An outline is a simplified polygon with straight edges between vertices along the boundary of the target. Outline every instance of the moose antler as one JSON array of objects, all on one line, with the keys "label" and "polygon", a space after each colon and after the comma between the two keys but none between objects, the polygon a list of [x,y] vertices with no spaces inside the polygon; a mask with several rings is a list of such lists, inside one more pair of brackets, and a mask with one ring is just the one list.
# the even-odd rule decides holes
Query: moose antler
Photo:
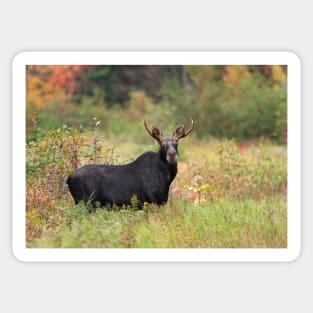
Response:
[{"label": "moose antler", "polygon": [[174,137],[174,139],[178,141],[178,140],[183,138],[187,136],[191,133],[194,128],[195,124],[192,118],[191,119],[191,124],[192,124],[189,130],[186,133],[185,130],[184,125],[179,125],[176,129],[173,135]]},{"label": "moose antler", "polygon": [[194,128],[195,124],[192,118],[191,119],[191,124],[192,124],[189,130],[185,133],[184,137],[185,137],[191,133]]}]

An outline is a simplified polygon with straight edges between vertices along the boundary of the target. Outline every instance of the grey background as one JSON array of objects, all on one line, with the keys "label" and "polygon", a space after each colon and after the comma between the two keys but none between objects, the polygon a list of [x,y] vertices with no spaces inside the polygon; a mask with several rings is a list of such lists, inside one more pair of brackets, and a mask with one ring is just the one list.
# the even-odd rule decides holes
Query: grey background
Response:
[{"label": "grey background", "polygon": [[[312,11],[309,1],[230,1],[220,0],[215,2],[194,0],[190,1],[98,1],[11,1],[1,1],[0,7],[1,61],[0,71],[1,93],[1,123],[1,181],[0,240],[1,253],[0,262],[0,308],[2,312],[201,312],[312,312],[312,267],[313,262],[312,243],[312,209],[309,202],[309,181],[312,170],[312,152],[310,136],[312,132],[312,95],[310,74],[313,70],[312,21]],[[48,263],[22,263],[15,260],[11,253],[11,208],[10,191],[11,137],[10,133],[11,117],[11,61],[14,55],[21,50],[237,50],[287,50],[295,52],[302,59],[303,95],[303,152],[303,189],[303,233],[302,254],[295,262],[289,263],[158,264]]]}]

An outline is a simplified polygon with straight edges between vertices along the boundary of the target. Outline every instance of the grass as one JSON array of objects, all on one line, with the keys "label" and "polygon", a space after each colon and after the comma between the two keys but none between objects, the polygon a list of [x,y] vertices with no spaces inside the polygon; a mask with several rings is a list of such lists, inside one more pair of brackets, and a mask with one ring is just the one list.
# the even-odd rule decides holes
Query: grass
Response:
[{"label": "grass", "polygon": [[142,152],[157,148],[150,141],[139,143],[126,141],[124,135],[109,137],[95,129],[89,132],[83,133],[77,130],[64,127],[36,140],[30,140],[27,145],[26,244],[29,248],[192,248],[282,248],[287,247],[287,181],[286,146],[278,146],[264,140],[247,144],[230,141],[199,141],[189,138],[181,142],[178,174],[171,187],[169,203],[162,207],[147,204],[141,212],[133,208],[109,211],[100,208],[88,214],[82,204],[75,206],[64,182],[67,175],[76,167],[86,163],[124,163],[133,159]]},{"label": "grass", "polygon": [[222,200],[209,204],[193,204],[182,202],[167,205],[161,208],[153,207],[141,211],[123,210],[118,212],[99,209],[92,214],[88,214],[82,206],[74,207],[67,207],[59,210],[63,220],[52,227],[44,227],[41,236],[28,243],[28,247],[93,248],[143,248],[249,248],[259,248],[286,247],[286,218],[287,212],[284,198],[276,198],[260,201],[247,200],[243,201],[228,201]]}]

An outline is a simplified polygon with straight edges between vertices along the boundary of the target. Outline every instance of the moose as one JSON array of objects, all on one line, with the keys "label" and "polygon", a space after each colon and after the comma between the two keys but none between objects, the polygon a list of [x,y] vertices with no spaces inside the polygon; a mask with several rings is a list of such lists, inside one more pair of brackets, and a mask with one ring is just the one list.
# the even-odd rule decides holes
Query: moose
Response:
[{"label": "moose", "polygon": [[149,129],[144,119],[144,126],[149,135],[155,139],[159,145],[159,152],[154,152],[150,151],[141,155],[134,161],[128,164],[122,165],[91,164],[82,166],[67,178],[67,183],[71,194],[76,204],[83,200],[88,210],[89,203],[93,207],[100,205],[109,209],[114,206],[119,208],[125,205],[130,205],[136,199],[136,205],[140,210],[144,203],[153,203],[158,205],[162,205],[166,203],[168,199],[169,188],[177,173],[178,149],[178,141],[191,133],[195,125],[193,119],[191,119],[191,126],[188,131],[185,131],[184,125],[177,126],[171,137],[164,137],[161,131],[156,126]]}]

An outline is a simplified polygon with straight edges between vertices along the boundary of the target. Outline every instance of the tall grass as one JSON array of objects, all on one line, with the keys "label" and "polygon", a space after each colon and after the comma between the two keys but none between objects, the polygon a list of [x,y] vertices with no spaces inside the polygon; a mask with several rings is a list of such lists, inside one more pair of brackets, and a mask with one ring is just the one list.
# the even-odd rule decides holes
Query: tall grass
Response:
[{"label": "tall grass", "polygon": [[60,209],[59,213],[61,217],[60,222],[51,227],[52,223],[42,225],[43,229],[40,237],[34,238],[28,243],[28,247],[93,248],[266,248],[279,248],[287,246],[286,234],[287,230],[287,214],[285,197],[274,197],[266,200],[257,201],[253,200],[235,201],[218,200],[212,203],[191,204],[185,201],[179,201],[174,204],[165,206],[161,208],[152,206],[141,211],[128,210],[110,211],[99,209],[89,215],[82,205],[76,207],[70,206]]}]

